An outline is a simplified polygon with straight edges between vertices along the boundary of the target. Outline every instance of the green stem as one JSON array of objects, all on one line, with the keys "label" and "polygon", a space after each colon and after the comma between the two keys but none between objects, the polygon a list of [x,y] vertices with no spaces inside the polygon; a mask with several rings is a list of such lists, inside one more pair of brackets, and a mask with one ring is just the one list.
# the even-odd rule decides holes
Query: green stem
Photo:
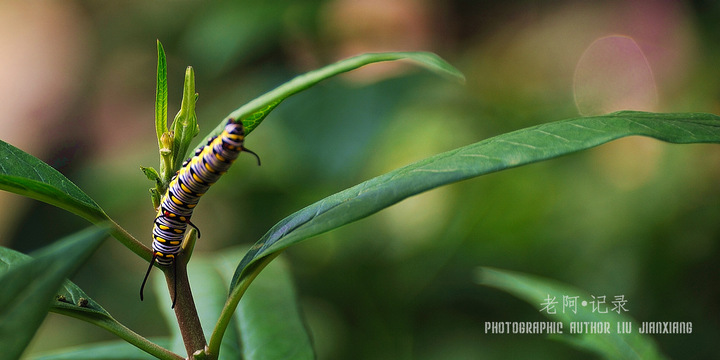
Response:
[{"label": "green stem", "polygon": [[149,262],[152,258],[152,250],[148,247],[136,239],[123,228],[114,221],[115,220],[110,219],[111,228],[110,229],[110,234],[126,247],[139,256]]},{"label": "green stem", "polygon": [[103,210],[99,210],[94,212],[84,211],[72,211],[90,222],[96,225],[107,223],[110,223],[110,235],[119,241],[123,245],[142,258],[149,262],[152,257],[152,250],[135,238],[106,214]]},{"label": "green stem", "polygon": [[[183,359],[183,357],[168,350],[150,341],[126,327],[113,318],[109,317],[100,317],[90,322],[101,327],[138,348],[162,360],[174,360]],[[77,312],[73,311],[67,311],[62,308],[53,308],[52,311],[59,314],[77,318],[84,321],[88,321],[88,319],[78,316]]]}]

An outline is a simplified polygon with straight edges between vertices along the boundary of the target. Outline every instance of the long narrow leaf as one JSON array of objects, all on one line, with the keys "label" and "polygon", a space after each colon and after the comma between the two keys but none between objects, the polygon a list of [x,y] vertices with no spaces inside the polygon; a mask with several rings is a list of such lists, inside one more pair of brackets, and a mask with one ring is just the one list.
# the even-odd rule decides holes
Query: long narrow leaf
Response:
[{"label": "long narrow leaf", "polygon": [[289,97],[313,86],[322,81],[342,73],[350,71],[373,63],[390,61],[405,60],[411,61],[434,72],[457,80],[464,81],[464,75],[458,70],[434,53],[424,52],[387,52],[385,53],[372,53],[364,54],[345,59],[324,67],[298,76],[278,87],[253,100],[232,112],[205,138],[220,134],[229,119],[241,120],[245,127],[246,134],[252,132],[276,106]]},{"label": "long narrow leaf", "polygon": [[174,118],[172,126],[174,134],[172,154],[173,154],[173,167],[168,170],[171,174],[163,174],[168,182],[175,172],[179,169],[186,158],[188,149],[192,140],[199,132],[195,110],[197,95],[195,91],[195,77],[193,67],[186,67],[183,89],[183,95],[181,103],[181,108]]},{"label": "long narrow leaf", "polygon": [[[563,322],[563,335],[558,335],[560,340],[568,342],[574,346],[597,353],[607,359],[664,359],[651,337],[636,332],[619,334],[617,330],[618,323],[634,323],[633,319],[620,310],[615,312],[608,308],[612,306],[609,299],[607,303],[608,307],[603,309],[598,303],[598,311],[593,311],[592,306],[584,307],[578,303],[582,301],[594,301],[592,297],[584,291],[571,286],[545,279],[523,274],[503,270],[488,268],[481,268],[478,273],[478,280],[480,284],[500,289],[522,299],[535,307],[551,320]],[[570,322],[596,324],[601,323],[610,324],[609,333],[585,331],[578,334],[570,335]],[[554,315],[544,311],[543,301],[548,298],[555,299],[558,303],[557,308],[553,308]],[[577,297],[578,304],[565,310],[562,309],[564,297]]]},{"label": "long narrow leaf", "polygon": [[246,270],[254,263],[305,239],[339,227],[372,214],[413,195],[444,185],[493,172],[553,158],[593,147],[623,137],[634,135],[646,136],[673,143],[720,143],[720,117],[711,114],[693,113],[667,114],[626,111],[600,116],[573,119],[543,124],[501,135],[470,145],[434,156],[374,178],[317,202],[285,218],[268,231],[253,247],[237,267],[231,286],[231,298],[242,295],[237,292],[239,283],[250,273]]},{"label": "long narrow leaf", "polygon": [[165,53],[162,45],[158,39],[157,42],[158,61],[157,66],[156,93],[155,110],[155,125],[159,148],[164,148],[161,139],[163,134],[168,131],[167,117],[168,97],[167,66]]},{"label": "long narrow leaf", "polygon": [[18,261],[16,265],[7,267],[0,277],[0,332],[0,350],[5,358],[11,359],[18,358],[29,342],[45,317],[63,281],[81,266],[99,246],[108,231],[104,228],[93,228],[64,239],[46,248],[35,259]]}]

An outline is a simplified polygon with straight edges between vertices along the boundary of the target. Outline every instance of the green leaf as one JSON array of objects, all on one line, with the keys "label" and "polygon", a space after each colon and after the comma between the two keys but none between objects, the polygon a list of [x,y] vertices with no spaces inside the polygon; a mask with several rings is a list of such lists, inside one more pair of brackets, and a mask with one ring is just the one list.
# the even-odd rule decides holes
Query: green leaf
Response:
[{"label": "green leaf", "polygon": [[155,114],[155,125],[159,148],[162,149],[163,145],[161,141],[162,135],[168,131],[167,118],[168,96],[167,67],[165,51],[159,40],[157,40],[157,49],[158,55],[157,72],[156,91]]},{"label": "green leaf", "polygon": [[[128,343],[123,341],[112,341],[110,342],[94,343],[55,351],[43,354],[31,355],[29,358],[33,360],[153,360],[157,357],[144,352]],[[167,347],[169,342],[165,339],[159,338],[152,341],[163,347]]]},{"label": "green leaf", "polygon": [[[224,275],[224,265],[222,256],[197,256],[188,265],[188,272],[193,289],[198,312],[206,338],[212,333],[215,320],[220,317],[226,299],[228,281]],[[242,359],[241,340],[237,328],[232,326],[227,333],[222,342],[219,352],[219,359]],[[238,250],[231,250],[222,251],[229,252],[237,257],[241,256]]]},{"label": "green leaf", "polygon": [[169,174],[162,174],[169,180],[181,166],[185,159],[192,140],[199,132],[195,110],[197,95],[195,92],[195,75],[192,67],[187,67],[185,75],[181,108],[174,120],[172,125],[174,134],[174,139],[172,151],[173,157],[173,167]]},{"label": "green leaf", "polygon": [[720,143],[720,117],[711,114],[693,113],[666,114],[626,111],[606,115],[573,119],[543,124],[501,135],[460,148],[436,155],[390,172],[367,181],[317,202],[285,218],[268,231],[252,248],[239,264],[232,281],[229,305],[242,295],[243,286],[238,285],[257,270],[254,263],[264,263],[261,260],[305,239],[334,229],[377,212],[410,196],[447,184],[502,170],[520,166],[591,148],[618,138],[634,135],[646,136],[673,143]]},{"label": "green leaf", "polygon": [[155,187],[149,189],[151,196],[152,203],[154,208],[158,208],[160,204],[161,200],[161,190],[165,189],[165,187],[159,174],[154,168],[150,167],[142,167],[141,165],[141,169],[147,178],[155,183]]},{"label": "green leaf", "polygon": [[[268,266],[248,290],[240,304],[237,313],[228,315],[233,316],[228,331],[221,339],[220,358],[242,358],[247,360],[296,359],[315,359],[314,350],[300,313],[289,268],[285,261],[279,259]],[[237,260],[246,252],[247,247],[224,250],[221,255],[207,260],[206,263],[214,265],[216,272],[222,276],[222,284],[228,284],[233,274]],[[241,344],[242,356],[225,357],[229,343]],[[220,301],[215,300],[212,320],[221,316],[220,311],[227,299],[223,291]],[[211,337],[209,348],[215,352],[218,338]]]},{"label": "green leaf", "polygon": [[11,359],[18,358],[30,341],[46,315],[62,283],[80,267],[100,245],[107,233],[108,228],[92,228],[63,239],[41,250],[34,259],[24,259],[20,256],[5,254],[4,259],[14,261],[5,268],[0,278],[0,346],[5,357]]},{"label": "green leaf", "polygon": [[[247,291],[243,299],[239,304],[237,316],[234,317],[242,338],[244,358],[248,360],[299,359],[314,359],[315,355],[309,335],[298,309],[298,303],[287,262],[276,260],[267,266],[264,271]],[[228,267],[226,274],[229,281],[232,272],[232,267]],[[241,256],[236,256],[231,260],[236,261]]]},{"label": "green leaf", "polygon": [[[57,291],[54,300],[51,305],[50,311],[67,314],[78,313],[72,317],[82,318],[84,316],[100,316],[111,317],[109,313],[87,295],[76,285],[66,279]],[[31,261],[32,257],[8,248],[0,247],[0,274],[5,273],[9,268],[18,266],[23,263]]]},{"label": "green leaf", "polygon": [[[582,290],[567,285],[541,278],[513,272],[489,268],[481,268],[478,273],[478,280],[480,284],[500,289],[524,300],[540,311],[551,320],[563,322],[563,335],[558,334],[553,336],[580,348],[594,352],[607,359],[664,359],[653,340],[648,336],[639,334],[636,330],[629,334],[618,334],[617,327],[618,322],[635,322],[622,311],[618,312],[611,311],[611,299],[606,299],[607,307],[607,313],[596,312],[589,308],[583,308],[579,303],[575,314],[572,310],[562,311],[563,296],[578,297],[577,301],[594,301],[591,295]],[[580,334],[570,334],[570,322],[590,322],[594,323],[603,322],[610,324],[610,333],[596,333],[584,332]],[[553,315],[543,311],[547,298],[554,299],[559,302]]]},{"label": "green leaf", "polygon": [[[180,330],[178,327],[177,319],[174,311],[171,307],[172,300],[168,292],[168,288],[166,284],[166,279],[162,272],[156,271],[151,273],[148,282],[152,283],[153,292],[157,298],[158,309],[157,311],[164,319],[170,330],[168,341],[168,349],[177,353],[181,353],[185,352],[185,348]],[[198,306],[196,302],[196,309]]]},{"label": "green leaf", "polygon": [[162,183],[159,182],[161,181],[159,173],[154,168],[150,167],[144,167],[140,166],[142,171],[148,179],[154,182],[158,185]]},{"label": "green leaf", "polygon": [[426,52],[387,52],[385,53],[369,53],[355,56],[298,76],[269,92],[251,101],[229,114],[207,137],[216,136],[221,133],[229,119],[242,120],[247,135],[253,131],[275,107],[290,96],[309,88],[326,79],[361,67],[370,64],[380,62],[402,60],[408,60],[439,74],[464,82],[464,75],[458,70],[435,54]]},{"label": "green leaf", "polygon": [[95,223],[109,219],[103,210],[87,195],[63,175],[53,168],[40,160],[7,143],[0,140],[0,189],[42,201],[69,211]]},{"label": "green leaf", "polygon": [[32,259],[30,256],[8,248],[0,247],[0,276],[6,272],[10,267],[15,266]]},{"label": "green leaf", "polygon": [[13,146],[0,140],[0,190],[4,190],[35,199],[58,207],[80,216],[93,223],[98,223],[110,220],[112,224],[111,234],[130,250],[149,261],[152,255],[148,247],[138,241],[108,217],[99,205],[63,175],[49,165]]}]

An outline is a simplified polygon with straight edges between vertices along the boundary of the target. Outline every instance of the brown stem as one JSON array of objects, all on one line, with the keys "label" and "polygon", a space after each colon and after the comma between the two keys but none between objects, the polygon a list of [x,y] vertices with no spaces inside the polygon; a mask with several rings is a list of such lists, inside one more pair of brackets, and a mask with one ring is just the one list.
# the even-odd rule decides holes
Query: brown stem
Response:
[{"label": "brown stem", "polygon": [[[175,312],[176,316],[183,340],[189,359],[193,359],[193,353],[199,350],[204,350],[206,345],[206,341],[194,301],[188,279],[186,264],[182,256],[175,259],[175,264],[166,268],[165,275],[168,287],[171,297],[176,294]],[[177,266],[175,272],[171,267]],[[174,291],[177,284],[177,292]]]}]

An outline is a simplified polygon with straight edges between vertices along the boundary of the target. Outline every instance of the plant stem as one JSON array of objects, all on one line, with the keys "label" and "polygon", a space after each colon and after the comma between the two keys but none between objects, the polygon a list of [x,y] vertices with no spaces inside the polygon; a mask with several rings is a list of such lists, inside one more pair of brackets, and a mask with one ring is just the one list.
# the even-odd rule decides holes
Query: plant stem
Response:
[{"label": "plant stem", "polygon": [[182,356],[174,353],[150,341],[126,327],[113,318],[108,316],[95,317],[90,320],[86,317],[78,316],[78,312],[56,307],[50,311],[63,315],[76,318],[91,323],[104,329],[115,335],[138,348],[154,356],[159,359],[168,360],[183,360]]},{"label": "plant stem", "polygon": [[173,271],[172,266],[164,268],[166,280],[171,297],[177,296],[174,310],[189,359],[192,359],[194,352],[205,349],[206,341],[194,301],[187,274],[187,266],[184,258],[181,256],[175,259],[176,270]]},{"label": "plant stem", "polygon": [[110,219],[111,224],[110,233],[113,237],[117,239],[122,244],[136,254],[144,259],[149,262],[152,258],[152,250],[148,247],[136,239],[123,228],[114,221],[115,220]]},{"label": "plant stem", "polygon": [[79,212],[77,214],[92,223],[98,225],[109,222],[110,226],[110,235],[119,241],[123,245],[142,258],[149,262],[152,257],[152,250],[148,247],[136,239],[129,233],[105,213],[101,210],[95,213],[85,212]]}]

